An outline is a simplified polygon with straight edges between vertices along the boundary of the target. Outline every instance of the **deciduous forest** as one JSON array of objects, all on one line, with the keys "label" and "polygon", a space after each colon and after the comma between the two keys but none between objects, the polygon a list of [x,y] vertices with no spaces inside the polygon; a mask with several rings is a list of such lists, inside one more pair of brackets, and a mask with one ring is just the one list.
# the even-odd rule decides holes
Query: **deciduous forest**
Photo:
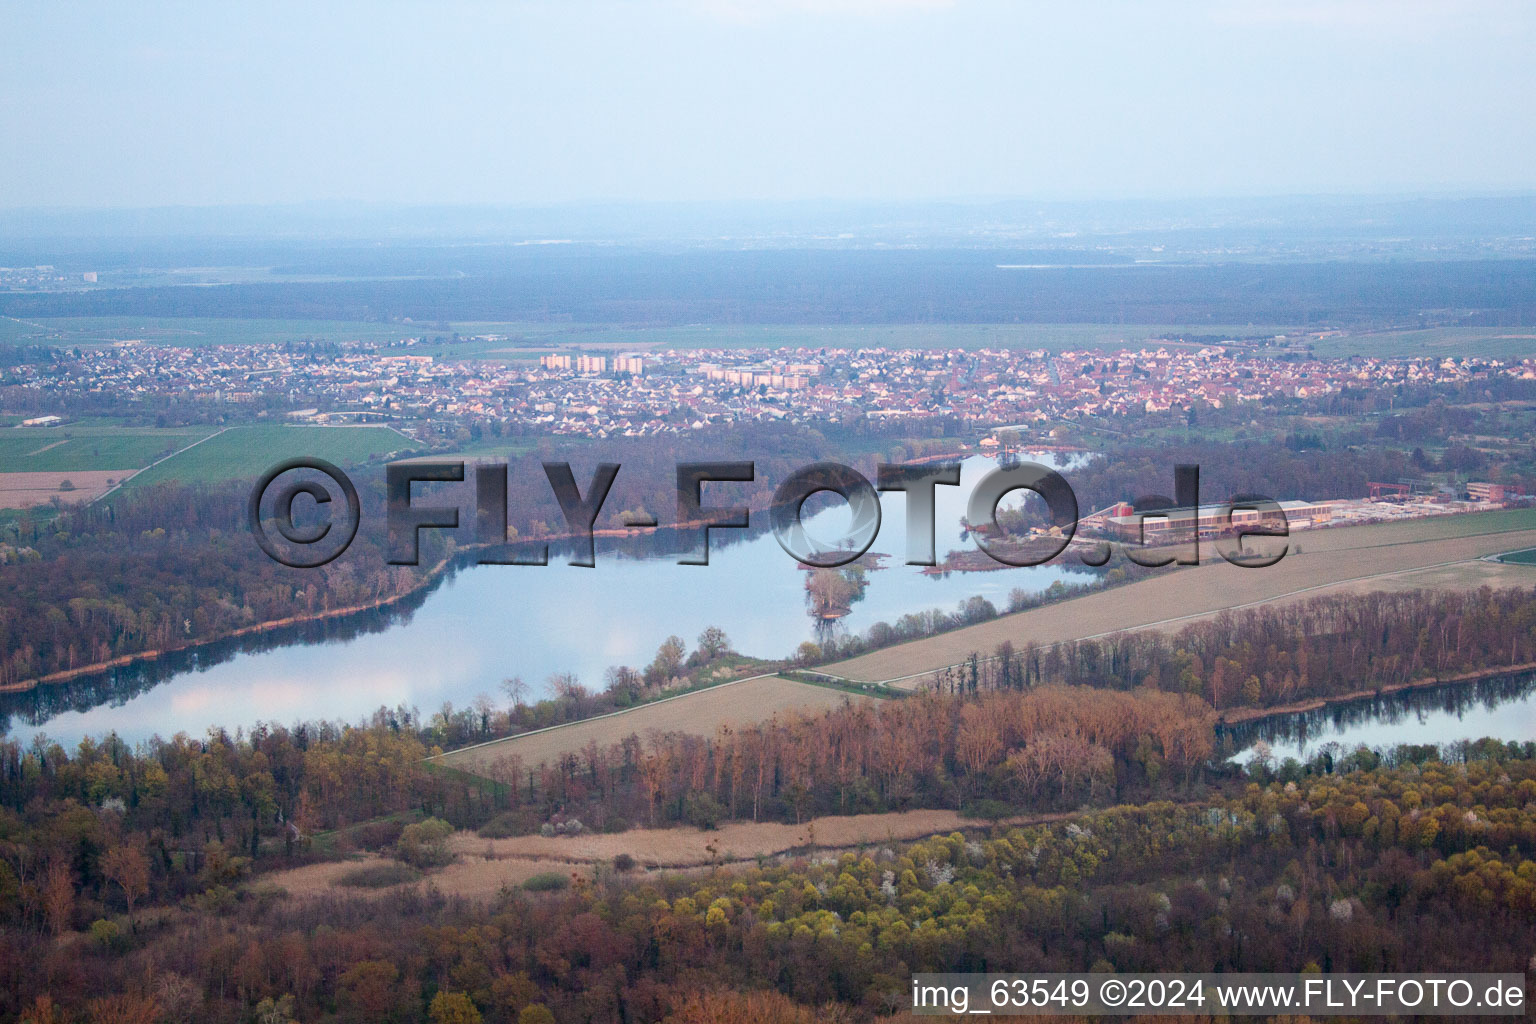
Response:
[{"label": "deciduous forest", "polygon": [[[365,726],[313,724],[157,740],[133,750],[111,736],[68,751],[46,743],[0,745],[0,913],[7,1014],[34,1021],[219,1020],[641,1021],[863,1019],[896,1011],[911,971],[1015,969],[1522,970],[1536,937],[1536,749],[1525,743],[1399,749],[1244,768],[1214,756],[1216,708],[1258,707],[1296,695],[1350,691],[1474,664],[1469,650],[1529,642],[1534,603],[1528,591],[1379,596],[1349,606],[1327,599],[1206,622],[1170,637],[1000,658],[987,670],[930,692],[717,734],[638,737],[534,769],[508,760],[478,779],[425,761],[454,723],[382,710]],[[648,825],[711,828],[728,819],[787,821],[910,807],[966,808],[974,829],[908,845],[878,839],[845,851],[806,845],[786,856],[668,876],[634,872],[633,858],[549,886],[508,888],[488,905],[437,891],[431,877],[454,827],[507,836],[580,820],[606,832]],[[372,848],[428,871],[424,881],[384,895],[291,897],[262,880],[271,870]],[[1011,814],[1067,814],[1023,829],[988,824]]]}]

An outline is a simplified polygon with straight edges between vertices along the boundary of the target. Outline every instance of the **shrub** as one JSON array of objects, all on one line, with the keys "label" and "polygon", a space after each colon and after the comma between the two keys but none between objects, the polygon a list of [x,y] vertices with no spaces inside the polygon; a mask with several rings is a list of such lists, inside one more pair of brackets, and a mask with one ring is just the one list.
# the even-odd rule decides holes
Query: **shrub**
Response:
[{"label": "shrub", "polygon": [[726,810],[714,797],[707,793],[695,793],[689,795],[685,801],[684,816],[689,823],[701,829],[713,830],[726,815]]},{"label": "shrub", "polygon": [[121,929],[115,922],[104,919],[98,919],[91,924],[90,933],[92,940],[108,950],[121,951],[126,945]]},{"label": "shrub", "polygon": [[428,818],[424,821],[404,827],[396,845],[397,854],[402,861],[419,868],[426,868],[444,865],[453,861],[453,855],[448,847],[448,840],[454,830],[449,823],[436,818]]},{"label": "shrub", "polygon": [[507,811],[494,816],[476,831],[481,838],[496,839],[531,834],[538,830],[538,823],[530,813],[525,811]]},{"label": "shrub", "polygon": [[961,811],[962,815],[969,818],[984,819],[996,821],[1010,816],[1015,813],[1014,808],[1006,802],[994,799],[978,799],[965,805]]},{"label": "shrub", "polygon": [[623,873],[627,873],[635,870],[638,866],[634,857],[627,853],[620,853],[613,859],[613,866],[616,871]]},{"label": "shrub", "polygon": [[350,836],[359,848],[372,851],[381,850],[396,844],[402,835],[405,826],[402,822],[391,820],[374,822],[358,825],[350,831]]},{"label": "shrub", "polygon": [[439,992],[430,1003],[429,1014],[432,1024],[480,1024],[482,1017],[478,1009],[466,994],[461,992]]},{"label": "shrub", "polygon": [[588,830],[586,825],[578,819],[573,817],[561,817],[561,818],[547,822],[539,826],[539,835],[547,837],[585,834]]},{"label": "shrub", "polygon": [[523,882],[523,888],[528,891],[535,892],[546,892],[563,890],[569,886],[571,880],[565,875],[558,872],[544,872],[532,876]]},{"label": "shrub", "polygon": [[357,867],[340,875],[337,879],[337,885],[365,888],[383,888],[415,881],[421,878],[421,873],[410,865],[396,862],[378,862]]}]

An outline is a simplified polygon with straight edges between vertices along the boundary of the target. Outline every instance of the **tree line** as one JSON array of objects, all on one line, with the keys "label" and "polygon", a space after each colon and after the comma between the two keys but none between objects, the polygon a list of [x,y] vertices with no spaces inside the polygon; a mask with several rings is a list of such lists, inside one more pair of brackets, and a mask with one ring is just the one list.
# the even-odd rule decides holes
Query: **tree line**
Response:
[{"label": "tree line", "polygon": [[1473,591],[1414,591],[1320,596],[1297,602],[1228,612],[1190,624],[1171,634],[1150,629],[1049,646],[1001,644],[989,659],[973,654],[965,664],[940,672],[933,685],[946,692],[1023,689],[1049,683],[1131,690],[1142,688],[1197,696],[1217,710],[1270,707],[1525,665],[1536,660],[1536,589],[1515,587],[1495,590],[1486,587]]},{"label": "tree line", "polygon": [[[1419,758],[1259,784],[1204,799],[1113,807],[1047,823],[836,851],[809,849],[761,865],[666,876],[584,871],[551,893],[509,888],[491,900],[471,903],[422,886],[381,897],[336,895],[294,899],[260,891],[143,914],[137,929],[97,927],[84,936],[7,926],[0,932],[0,1012],[31,1022],[210,1021],[507,1024],[760,1021],[770,1024],[904,1020],[913,972],[1054,971],[1524,971],[1536,930],[1536,748],[1487,743],[1465,760]],[[122,921],[129,877],[100,910]]]}]

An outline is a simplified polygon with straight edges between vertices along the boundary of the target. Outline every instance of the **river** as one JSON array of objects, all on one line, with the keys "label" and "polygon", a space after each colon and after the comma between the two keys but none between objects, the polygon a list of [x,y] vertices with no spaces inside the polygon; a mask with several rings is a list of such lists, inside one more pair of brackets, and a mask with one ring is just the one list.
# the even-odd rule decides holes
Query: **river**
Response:
[{"label": "river", "polygon": [[1487,737],[1501,740],[1536,741],[1536,674],[1527,674],[1412,689],[1387,695],[1360,699],[1304,712],[1286,714],[1222,730],[1243,762],[1252,756],[1255,742],[1267,743],[1276,765],[1291,757],[1304,762],[1326,748],[1348,751],[1360,746],[1386,748],[1401,744],[1448,744]]}]

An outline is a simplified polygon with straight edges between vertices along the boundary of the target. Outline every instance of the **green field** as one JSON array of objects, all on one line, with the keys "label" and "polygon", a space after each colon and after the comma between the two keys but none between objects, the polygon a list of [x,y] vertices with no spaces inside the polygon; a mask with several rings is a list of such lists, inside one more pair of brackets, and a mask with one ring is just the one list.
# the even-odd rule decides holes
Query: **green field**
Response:
[{"label": "green field", "polygon": [[1536,565],[1536,547],[1524,550],[1512,552],[1499,556],[1499,560],[1507,563],[1524,564],[1531,564]]},{"label": "green field", "polygon": [[[427,343],[414,350],[443,359],[480,358],[523,362],[560,347],[624,349],[801,347],[988,348],[1065,350],[1078,348],[1136,346],[1153,337],[1232,335],[1249,336],[1294,333],[1293,327],[1266,324],[1134,325],[1044,324],[751,325],[692,325],[673,327],[630,327],[596,324],[514,322],[384,323],[318,320],[146,317],[76,317],[23,320],[0,317],[0,344],[98,345],[132,339],[172,345],[257,344],[308,340],[389,342],[410,337],[429,339],[459,334],[464,340],[457,344]],[[1536,355],[1536,333],[1523,329],[1446,327],[1421,330],[1359,333],[1314,342],[1318,356],[1438,356],[1529,357]],[[506,336],[502,341],[469,340],[485,333]]]},{"label": "green field", "polygon": [[535,360],[541,353],[565,346],[620,349],[804,347],[977,348],[1041,348],[1053,351],[1092,347],[1136,346],[1153,336],[1271,335],[1289,330],[1281,325],[920,324],[884,325],[693,325],[663,328],[561,323],[498,322],[412,323],[406,324],[311,320],[144,317],[76,317],[72,318],[0,319],[0,343],[87,346],[134,339],[169,345],[258,344],[307,340],[387,342],[409,337],[432,339],[457,333],[466,339],[490,333],[508,338],[500,341],[463,340],[458,344],[425,344],[415,351],[445,359],[483,358],[506,361]]},{"label": "green field", "polygon": [[189,482],[255,478],[280,461],[299,456],[314,456],[343,465],[356,464],[375,456],[412,449],[413,443],[395,430],[378,426],[338,427],[275,424],[229,428],[133,477],[127,486],[139,486],[170,480]]},{"label": "green field", "polygon": [[184,447],[212,433],[212,428],[185,428],[167,429],[72,425],[61,428],[12,428],[0,430],[0,472],[51,472],[96,471],[140,468],[171,452]]},{"label": "green field", "polygon": [[[658,328],[632,328],[596,325],[511,324],[460,322],[451,326],[463,336],[496,333],[521,337],[537,354],[539,347],[568,346],[615,349],[829,347],[1046,349],[1052,351],[1097,347],[1138,346],[1149,338],[1187,334],[1208,337],[1214,335],[1254,336],[1287,333],[1289,327],[1270,325],[922,324],[842,325],[694,325]],[[451,346],[443,355],[450,358],[468,346]],[[496,344],[470,343],[492,351]]]},{"label": "green field", "polygon": [[142,317],[75,317],[30,319],[0,318],[0,344],[42,344],[66,347],[99,345],[128,340],[190,347],[226,344],[245,345],[310,340],[340,342],[353,340],[388,341],[431,334],[450,333],[421,324],[410,325],[322,320]]},{"label": "green field", "polygon": [[[1468,514],[1433,516],[1359,527],[1365,529],[1388,531],[1394,528],[1412,531],[1415,539],[1430,540],[1454,539],[1515,531],[1536,529],[1536,508],[1517,508]],[[1333,536],[1333,531],[1324,531],[1315,536]],[[1300,538],[1305,539],[1308,534],[1302,533]]]},{"label": "green field", "polygon": [[1528,329],[1447,327],[1421,330],[1356,334],[1317,341],[1313,349],[1319,357],[1346,357],[1359,355],[1383,357],[1448,357],[1521,358],[1536,357],[1536,333]]}]

